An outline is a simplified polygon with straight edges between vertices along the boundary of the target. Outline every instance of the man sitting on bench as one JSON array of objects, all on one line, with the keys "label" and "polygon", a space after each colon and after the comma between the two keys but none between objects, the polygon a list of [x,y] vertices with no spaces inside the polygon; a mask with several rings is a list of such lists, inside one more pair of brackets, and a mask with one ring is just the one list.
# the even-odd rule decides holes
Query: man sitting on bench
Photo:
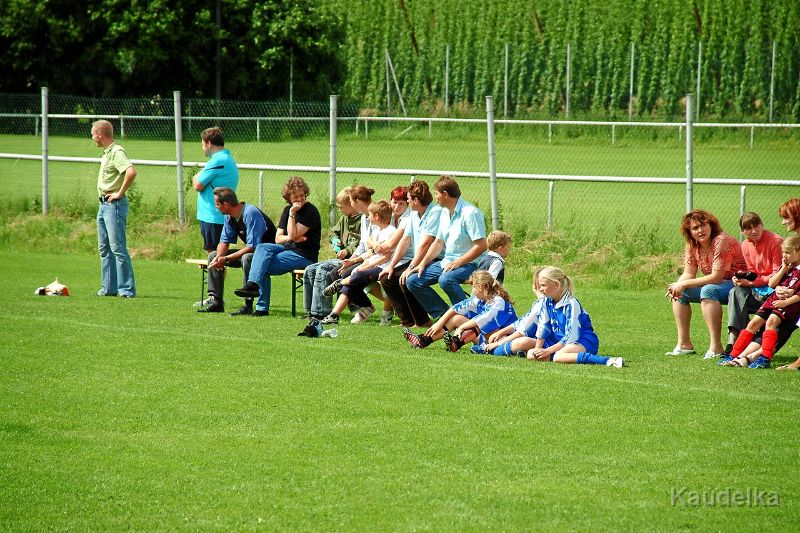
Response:
[{"label": "man sitting on bench", "polygon": [[[214,188],[214,204],[225,217],[221,238],[216,251],[210,253],[208,259],[208,294],[211,301],[207,308],[197,310],[204,313],[224,313],[224,270],[226,266],[243,269],[243,279],[247,281],[254,251],[258,244],[275,242],[276,227],[269,217],[256,207],[239,201],[234,191],[227,187]],[[245,298],[243,307],[230,314],[234,316],[253,315],[253,298]],[[231,250],[230,245],[236,243],[239,238],[245,246],[238,250]]]}]

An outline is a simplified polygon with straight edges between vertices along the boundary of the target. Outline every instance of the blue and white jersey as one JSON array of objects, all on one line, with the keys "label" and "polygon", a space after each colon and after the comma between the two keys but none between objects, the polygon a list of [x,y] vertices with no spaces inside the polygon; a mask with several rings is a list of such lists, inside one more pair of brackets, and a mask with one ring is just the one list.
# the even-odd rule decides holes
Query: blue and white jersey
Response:
[{"label": "blue and white jersey", "polygon": [[598,353],[591,349],[592,345],[597,346],[599,341],[593,329],[590,317],[576,298],[567,292],[558,302],[554,302],[552,298],[546,297],[539,315],[536,337],[544,339],[552,344],[560,343],[564,345],[578,343],[582,345],[593,353]]},{"label": "blue and white jersey", "polygon": [[489,302],[485,302],[474,296],[472,296],[454,305],[453,309],[456,313],[466,317],[475,321],[482,333],[489,333],[507,326],[516,320],[517,316],[512,304],[504,299],[499,295],[495,295]]},{"label": "blue and white jersey", "polygon": [[[533,338],[536,337],[537,331],[539,324],[539,316],[544,304],[546,297],[542,296],[533,302],[530,310],[523,316],[513,323],[514,331],[518,332],[527,337]],[[549,326],[545,327],[549,330]]]}]

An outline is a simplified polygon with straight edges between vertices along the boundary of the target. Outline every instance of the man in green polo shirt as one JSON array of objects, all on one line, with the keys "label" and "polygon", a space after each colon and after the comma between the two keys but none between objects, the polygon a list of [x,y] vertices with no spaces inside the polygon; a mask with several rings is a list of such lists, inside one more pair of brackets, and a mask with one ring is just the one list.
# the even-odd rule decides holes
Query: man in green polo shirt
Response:
[{"label": "man in green polo shirt", "polygon": [[126,227],[128,211],[128,200],[125,195],[137,174],[136,170],[122,147],[113,141],[113,125],[108,120],[98,120],[91,125],[92,140],[103,149],[97,185],[99,200],[99,208],[97,217],[98,233],[98,248],[101,260],[101,287],[97,295],[106,296],[135,297],[136,293],[133,269],[126,243]]}]

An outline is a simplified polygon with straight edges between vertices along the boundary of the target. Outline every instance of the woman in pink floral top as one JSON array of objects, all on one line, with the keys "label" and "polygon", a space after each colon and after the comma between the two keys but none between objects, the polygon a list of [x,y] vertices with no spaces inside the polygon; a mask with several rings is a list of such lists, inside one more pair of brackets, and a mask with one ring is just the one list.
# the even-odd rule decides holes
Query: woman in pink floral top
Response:
[{"label": "woman in pink floral top", "polygon": [[[684,272],[678,279],[667,287],[667,296],[671,298],[678,336],[677,346],[666,355],[679,355],[696,353],[690,335],[691,310],[690,303],[700,302],[703,316],[709,331],[709,348],[704,356],[705,360],[718,357],[723,351],[721,340],[722,314],[722,303],[727,304],[728,294],[734,285],[732,279],[734,272],[748,270],[739,243],[736,239],[724,233],[718,220],[713,214],[703,210],[694,210],[683,216],[681,227],[686,243],[684,258]],[[703,276],[697,277],[698,269]]]}]

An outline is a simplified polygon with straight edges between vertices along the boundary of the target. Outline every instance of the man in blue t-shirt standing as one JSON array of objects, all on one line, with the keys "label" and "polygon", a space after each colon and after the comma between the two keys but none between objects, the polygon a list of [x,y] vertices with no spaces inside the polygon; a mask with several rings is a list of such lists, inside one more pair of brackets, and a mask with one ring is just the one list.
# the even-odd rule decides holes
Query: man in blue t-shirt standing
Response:
[{"label": "man in blue t-shirt standing", "polygon": [[210,253],[216,250],[220,240],[224,222],[224,216],[214,205],[214,189],[218,187],[227,187],[236,192],[239,180],[239,174],[237,166],[229,150],[224,148],[224,137],[220,128],[212,127],[203,131],[201,135],[201,143],[203,152],[209,159],[203,170],[196,175],[193,180],[194,189],[198,191],[197,210],[197,218],[200,222],[201,233],[203,237],[205,251]]}]

